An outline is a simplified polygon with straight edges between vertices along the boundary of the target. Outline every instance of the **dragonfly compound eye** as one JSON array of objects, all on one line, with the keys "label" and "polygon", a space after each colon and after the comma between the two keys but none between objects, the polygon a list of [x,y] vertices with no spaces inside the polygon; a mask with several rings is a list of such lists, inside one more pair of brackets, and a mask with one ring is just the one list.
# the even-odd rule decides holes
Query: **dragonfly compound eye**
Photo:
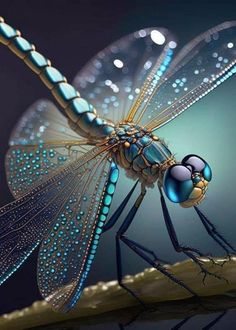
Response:
[{"label": "dragonfly compound eye", "polygon": [[195,155],[188,155],[182,160],[181,164],[175,164],[166,170],[164,177],[163,183],[163,187],[167,197],[173,202],[178,203],[183,207],[190,207],[198,204],[204,199],[208,184],[212,177],[211,167],[201,158]]},{"label": "dragonfly compound eye", "polygon": [[189,165],[192,169],[193,173],[197,173],[195,172],[201,173],[202,177],[209,182],[211,181],[212,177],[212,172],[210,167],[206,161],[202,158],[196,155],[192,154],[184,157],[183,161],[182,159],[182,164],[189,167]]}]

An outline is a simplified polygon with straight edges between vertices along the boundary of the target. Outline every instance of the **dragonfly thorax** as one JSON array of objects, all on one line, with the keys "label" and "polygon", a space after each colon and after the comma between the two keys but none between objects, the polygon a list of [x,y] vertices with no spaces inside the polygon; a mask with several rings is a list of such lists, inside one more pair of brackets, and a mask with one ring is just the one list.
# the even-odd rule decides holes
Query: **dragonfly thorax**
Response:
[{"label": "dragonfly thorax", "polygon": [[116,145],[112,150],[114,158],[118,165],[126,170],[127,175],[135,179],[139,179],[147,185],[151,185],[161,177],[166,169],[175,162],[172,154],[163,141],[146,129],[135,124],[129,123],[122,123],[117,126],[114,133],[108,142]]}]

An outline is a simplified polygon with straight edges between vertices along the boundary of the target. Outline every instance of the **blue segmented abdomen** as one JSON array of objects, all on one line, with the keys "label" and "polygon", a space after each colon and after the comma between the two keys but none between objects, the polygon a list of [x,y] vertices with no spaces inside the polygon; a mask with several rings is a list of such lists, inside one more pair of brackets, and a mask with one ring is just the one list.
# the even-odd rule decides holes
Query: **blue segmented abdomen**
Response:
[{"label": "blue segmented abdomen", "polygon": [[80,283],[77,289],[77,292],[71,302],[70,308],[72,309],[77,302],[83,290],[84,283],[87,277],[91,267],[96,252],[100,237],[102,233],[102,229],[104,225],[107,218],[112,200],[116,187],[119,175],[119,171],[117,165],[112,161],[108,178],[100,208],[98,215],[96,228],[93,236],[91,245],[88,254],[87,260],[84,269],[84,271],[81,278]]},{"label": "blue segmented abdomen", "polygon": [[41,54],[35,50],[35,48],[32,44],[22,37],[19,31],[13,28],[4,22],[3,18],[0,17],[0,42],[6,46],[29,66],[31,70],[37,74],[43,82],[51,91],[53,95],[63,109],[63,114],[67,116],[70,127],[80,135],[87,138],[99,140],[100,139],[109,136],[114,130],[114,126],[112,122],[109,122],[97,116],[96,111],[92,105],[82,98],[81,98],[79,93],[73,86],[68,83],[66,79],[56,68],[52,67],[50,61]]}]

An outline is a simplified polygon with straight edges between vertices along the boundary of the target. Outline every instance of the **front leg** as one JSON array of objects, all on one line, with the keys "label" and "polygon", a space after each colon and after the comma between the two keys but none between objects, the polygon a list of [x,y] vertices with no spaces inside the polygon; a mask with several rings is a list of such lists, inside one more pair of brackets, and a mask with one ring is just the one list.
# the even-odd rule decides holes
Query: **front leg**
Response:
[{"label": "front leg", "polygon": [[160,196],[162,209],[167,230],[173,246],[176,252],[181,253],[183,253],[194,261],[199,267],[204,276],[203,277],[203,282],[204,282],[207,275],[210,275],[218,279],[225,279],[207,270],[203,265],[203,262],[197,257],[206,257],[215,264],[216,264],[214,260],[208,256],[206,256],[201,252],[198,249],[187,246],[184,246],[179,243],[173,223],[169,213],[161,187],[159,185]]},{"label": "front leg", "polygon": [[163,261],[158,257],[156,255],[153,251],[134,241],[125,236],[125,234],[132,222],[135,216],[138,209],[141,204],[146,193],[146,190],[143,184],[140,194],[132,208],[130,210],[124,221],[118,231],[116,235],[117,261],[117,265],[118,279],[119,285],[127,291],[142,304],[144,305],[138,296],[123,283],[122,278],[122,259],[120,245],[120,240],[150,265],[159,271],[166,276],[175,283],[179,285],[188,291],[193,297],[198,295],[190,288],[177,278],[166,270],[166,268],[162,265]]},{"label": "front leg", "polygon": [[130,210],[122,224],[116,234],[116,253],[117,273],[117,277],[119,285],[138,301],[138,302],[146,308],[146,306],[144,302],[140,299],[136,293],[129,288],[123,282],[122,260],[122,257],[120,244],[120,240],[122,240],[123,234],[127,231],[133,220],[136,214],[138,209],[141,204],[146,193],[146,190],[143,184],[142,184],[141,188],[141,192],[134,204]]},{"label": "front leg", "polygon": [[236,250],[221,233],[218,232],[218,231],[211,221],[200,211],[198,207],[195,206],[194,208],[198,216],[207,232],[218,245],[226,252],[229,259],[231,258],[231,254],[234,253],[236,253]]}]

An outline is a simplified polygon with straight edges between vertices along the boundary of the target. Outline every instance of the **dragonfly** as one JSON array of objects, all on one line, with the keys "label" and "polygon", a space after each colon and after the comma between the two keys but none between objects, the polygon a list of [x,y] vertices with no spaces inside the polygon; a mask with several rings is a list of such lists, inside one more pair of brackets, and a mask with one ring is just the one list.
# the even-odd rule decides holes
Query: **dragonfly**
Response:
[{"label": "dragonfly", "polygon": [[[7,181],[14,200],[0,209],[0,284],[4,283],[25,261],[38,246],[37,282],[42,297],[57,311],[66,312],[73,308],[81,296],[96,253],[101,235],[116,224],[125,208],[130,208],[116,234],[116,252],[118,284],[141,303],[141,299],[123,282],[121,242],[150,265],[187,291],[189,295],[197,296],[196,292],[168,271],[162,259],[151,249],[128,237],[126,233],[134,219],[144,199],[147,189],[157,189],[160,195],[160,203],[167,230],[175,251],[184,254],[195,262],[204,276],[218,276],[205,268],[201,257],[209,257],[196,248],[182,245],[178,239],[166,199],[185,208],[192,207],[208,234],[229,256],[235,252],[234,248],[197,206],[203,201],[212,177],[210,165],[198,155],[190,154],[178,162],[163,139],[156,134],[159,128],[171,121],[231,76],[236,72],[236,21],[223,23],[196,37],[174,56],[178,44],[175,37],[168,29],[155,27],[146,28],[130,34],[113,43],[95,56],[78,72],[71,86],[60,71],[53,67],[50,61],[35,49],[33,44],[21,36],[20,32],[0,18],[0,42],[6,46],[30,68],[44,83],[58,103],[58,108],[51,100],[43,99],[33,104],[20,119],[11,135],[5,161]],[[109,211],[119,177],[119,169],[124,169],[128,178],[134,181],[133,186],[110,217]],[[136,188],[141,192],[131,206],[131,198]]]}]

